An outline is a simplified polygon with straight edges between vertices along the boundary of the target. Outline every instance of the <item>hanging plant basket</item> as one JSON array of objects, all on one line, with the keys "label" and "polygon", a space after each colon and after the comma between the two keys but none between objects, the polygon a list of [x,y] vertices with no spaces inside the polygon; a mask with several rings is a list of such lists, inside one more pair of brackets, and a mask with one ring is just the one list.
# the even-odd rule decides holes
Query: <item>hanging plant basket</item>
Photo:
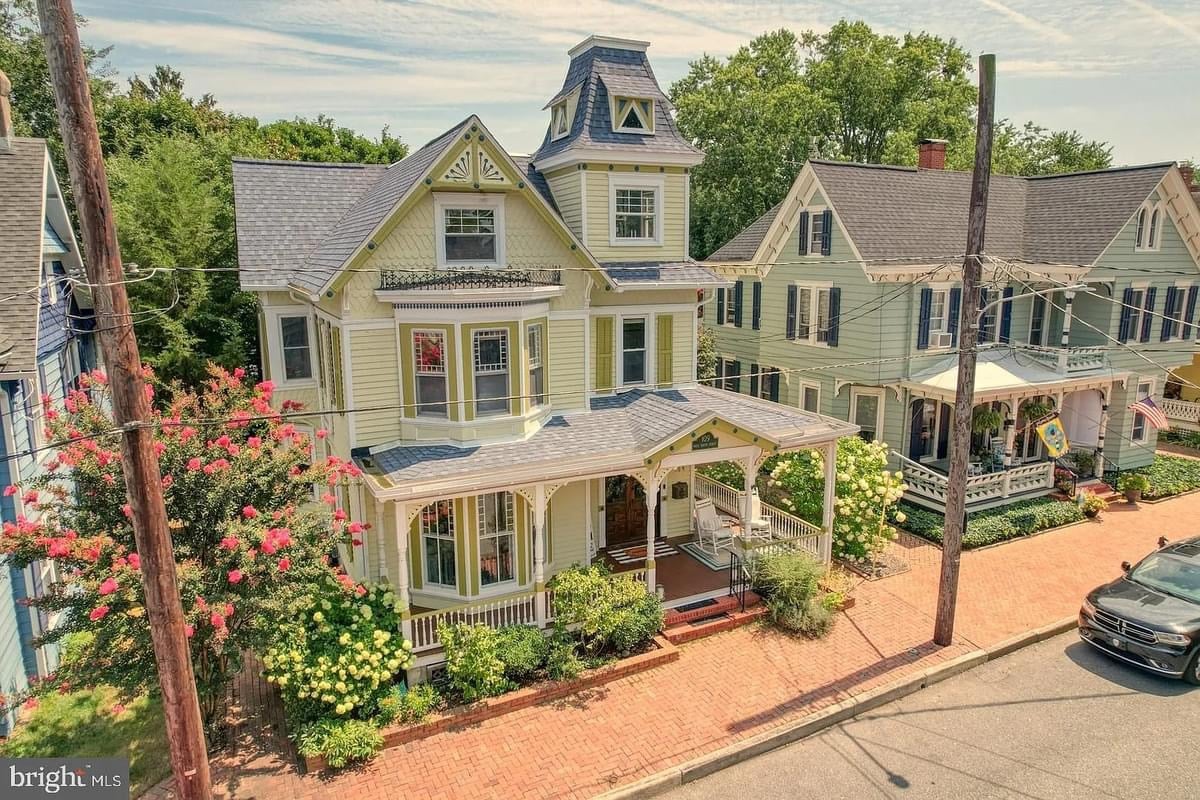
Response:
[{"label": "hanging plant basket", "polygon": [[1003,423],[1003,416],[1000,411],[985,407],[978,407],[973,411],[972,420],[972,431],[977,434],[981,434],[993,430],[998,429]]}]

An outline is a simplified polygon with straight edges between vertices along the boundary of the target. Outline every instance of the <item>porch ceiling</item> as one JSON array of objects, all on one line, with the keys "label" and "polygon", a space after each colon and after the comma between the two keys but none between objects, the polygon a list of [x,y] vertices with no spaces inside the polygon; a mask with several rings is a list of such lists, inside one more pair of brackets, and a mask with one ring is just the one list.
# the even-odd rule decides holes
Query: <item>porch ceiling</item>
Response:
[{"label": "porch ceiling", "polygon": [[[1114,382],[1125,380],[1130,373],[1106,369],[1099,369],[1067,376],[1009,347],[979,351],[975,380],[975,401],[980,402],[1045,395],[1061,389],[1067,391],[1108,386]],[[956,394],[958,356],[952,354],[929,369],[916,373],[901,385],[918,394],[953,402]]]},{"label": "porch ceiling", "polygon": [[[356,463],[371,477],[372,490],[381,498],[418,499],[464,492],[486,491],[541,482],[560,482],[593,475],[628,473],[644,468],[645,461],[697,427],[713,420],[765,437],[764,449],[814,447],[858,432],[853,424],[739,394],[703,387],[691,387],[659,391],[635,390],[591,400],[591,411],[553,416],[529,439],[472,446],[445,444],[402,445],[355,454]],[[711,450],[715,462],[726,447]],[[745,441],[738,437],[736,444],[744,447]]]}]

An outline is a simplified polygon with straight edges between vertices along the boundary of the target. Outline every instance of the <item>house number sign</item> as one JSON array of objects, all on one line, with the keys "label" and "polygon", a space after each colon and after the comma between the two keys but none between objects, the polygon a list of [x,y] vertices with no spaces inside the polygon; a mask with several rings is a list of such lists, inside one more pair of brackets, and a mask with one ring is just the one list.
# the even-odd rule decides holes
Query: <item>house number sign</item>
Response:
[{"label": "house number sign", "polygon": [[719,441],[713,433],[709,432],[698,437],[692,441],[692,450],[698,450],[716,449],[719,445]]}]

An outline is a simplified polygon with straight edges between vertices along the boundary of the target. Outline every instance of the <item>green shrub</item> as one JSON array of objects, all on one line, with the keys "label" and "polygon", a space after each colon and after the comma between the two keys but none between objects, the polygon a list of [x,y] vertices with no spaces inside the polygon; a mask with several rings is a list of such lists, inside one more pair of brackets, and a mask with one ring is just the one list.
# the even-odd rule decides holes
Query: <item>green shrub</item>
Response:
[{"label": "green shrub", "polygon": [[1143,474],[1136,472],[1127,472],[1120,475],[1117,482],[1117,490],[1123,492],[1136,492],[1147,495],[1151,492],[1151,481]]},{"label": "green shrub", "polygon": [[372,723],[361,720],[340,720],[324,719],[303,726],[295,737],[299,754],[306,757],[323,756],[330,767],[338,769],[349,763],[368,760],[383,748],[384,740],[377,727]]},{"label": "green shrub", "polygon": [[[1118,491],[1124,491],[1120,481],[1131,475],[1143,475],[1149,482],[1149,487],[1143,490],[1143,498],[1148,499],[1156,499],[1172,496],[1200,488],[1200,460],[1179,456],[1156,454],[1153,461],[1149,466],[1122,473],[1117,481]],[[1111,476],[1105,479],[1112,482]]]},{"label": "green shrub", "polygon": [[561,631],[557,631],[548,641],[546,665],[547,676],[556,681],[569,680],[576,678],[585,669],[585,663],[578,653],[576,641],[569,635]]},{"label": "green shrub", "polygon": [[833,622],[832,609],[828,607],[820,588],[820,581],[825,572],[823,565],[807,553],[796,551],[787,551],[762,556],[753,563],[752,578],[754,589],[765,595],[769,620],[787,631],[818,638],[828,632]]},{"label": "green shrub", "polygon": [[517,684],[529,682],[545,667],[548,648],[546,638],[538,628],[523,625],[511,625],[499,629],[498,656],[504,665],[504,675],[510,681]]},{"label": "green shrub", "polygon": [[375,720],[381,724],[390,724],[397,720],[406,724],[421,722],[435,709],[440,705],[441,697],[437,690],[432,684],[425,683],[406,688],[398,687],[380,703],[380,714]]},{"label": "green shrub", "polygon": [[499,695],[512,688],[512,684],[505,678],[505,663],[499,658],[500,638],[499,631],[484,624],[472,625],[457,623],[450,625],[443,624],[438,626],[437,635],[443,646],[446,659],[446,675],[450,688],[468,703],[487,697]]},{"label": "green shrub", "polygon": [[556,626],[560,631],[573,630],[585,651],[592,655],[609,653],[624,655],[644,647],[662,627],[663,613],[660,601],[646,590],[645,586],[628,576],[612,575],[597,564],[587,567],[575,566],[558,574],[552,582],[555,593]]},{"label": "green shrub", "polygon": [[735,488],[740,491],[744,489],[744,473],[740,464],[733,461],[721,461],[697,467],[697,472],[715,481]]},{"label": "green shrub", "polygon": [[1107,510],[1108,504],[1106,500],[1093,492],[1085,490],[1081,492],[1082,501],[1080,504],[1080,508],[1086,515],[1095,516],[1104,511]]},{"label": "green shrub", "polygon": [[[970,513],[963,541],[963,548],[971,549],[1028,535],[1039,531],[1084,520],[1083,510],[1076,504],[1047,498],[1040,498]],[[905,516],[904,522],[897,524],[912,533],[940,544],[944,534],[942,514],[906,503],[902,505]]]}]

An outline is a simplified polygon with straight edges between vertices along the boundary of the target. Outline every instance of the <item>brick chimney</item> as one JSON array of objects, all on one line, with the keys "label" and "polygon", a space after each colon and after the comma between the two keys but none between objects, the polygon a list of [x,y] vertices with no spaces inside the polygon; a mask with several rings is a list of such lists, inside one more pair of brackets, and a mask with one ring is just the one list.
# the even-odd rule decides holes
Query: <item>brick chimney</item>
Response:
[{"label": "brick chimney", "polygon": [[943,170],[945,166],[945,160],[947,141],[939,139],[923,139],[918,142],[918,169]]},{"label": "brick chimney", "polygon": [[1194,167],[1183,164],[1179,164],[1178,167],[1180,174],[1189,190],[1190,192],[1193,188],[1194,174]]},{"label": "brick chimney", "polygon": [[0,152],[6,152],[11,149],[11,141],[14,134],[12,112],[9,98],[11,91],[11,82],[2,70],[0,73]]}]

